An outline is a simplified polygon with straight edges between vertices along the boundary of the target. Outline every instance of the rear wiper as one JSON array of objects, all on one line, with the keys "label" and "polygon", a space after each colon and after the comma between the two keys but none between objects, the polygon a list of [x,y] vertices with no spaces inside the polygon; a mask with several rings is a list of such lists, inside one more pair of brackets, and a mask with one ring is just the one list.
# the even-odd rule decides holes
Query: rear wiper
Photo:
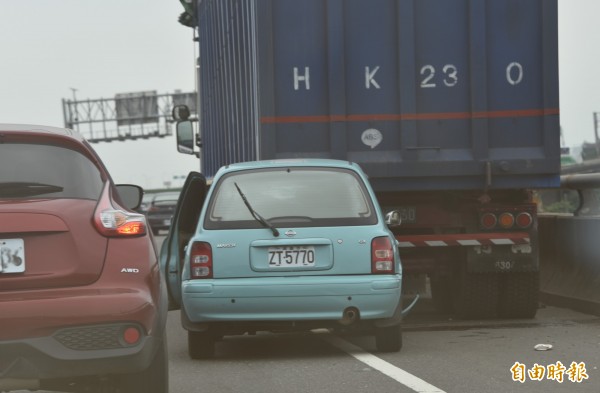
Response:
[{"label": "rear wiper", "polygon": [[23,197],[52,193],[62,192],[64,188],[59,186],[34,182],[7,182],[3,183],[0,183],[0,197],[6,198]]},{"label": "rear wiper", "polygon": [[261,216],[254,210],[237,184],[237,183],[234,182],[234,184],[243,201],[255,220],[256,220],[260,223],[265,227],[270,228],[272,231],[274,236],[278,237],[279,236],[279,232],[274,226],[269,223]]}]

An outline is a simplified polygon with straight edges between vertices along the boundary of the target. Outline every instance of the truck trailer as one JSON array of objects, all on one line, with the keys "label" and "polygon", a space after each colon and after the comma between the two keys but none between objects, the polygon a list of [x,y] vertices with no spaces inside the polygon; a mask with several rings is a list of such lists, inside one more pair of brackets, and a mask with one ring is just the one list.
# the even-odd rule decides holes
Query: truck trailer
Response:
[{"label": "truck trailer", "polygon": [[557,0],[300,0],[184,0],[185,12],[179,20],[194,28],[198,49],[197,79],[198,105],[177,122],[179,151],[199,155],[201,172],[209,178],[222,166],[242,161],[309,158],[331,158],[355,162],[366,172],[383,211],[400,211],[403,224],[394,230],[403,266],[405,291],[423,292],[428,282],[435,306],[463,318],[534,318],[538,305],[539,277],[539,250],[534,190],[560,186],[560,140],[558,76]]}]

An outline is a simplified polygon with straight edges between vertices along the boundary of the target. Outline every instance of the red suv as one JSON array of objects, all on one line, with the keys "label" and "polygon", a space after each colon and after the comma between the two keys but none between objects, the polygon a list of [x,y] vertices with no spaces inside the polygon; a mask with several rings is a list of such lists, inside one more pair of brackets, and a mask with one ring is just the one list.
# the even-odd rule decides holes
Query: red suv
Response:
[{"label": "red suv", "polygon": [[133,211],[139,204],[143,193],[139,187],[130,185],[115,186],[99,158],[90,146],[77,132],[56,128],[21,125],[0,125],[0,391],[20,390],[107,391],[158,393],[168,392],[168,363],[165,334],[167,300],[164,282],[158,267],[156,251],[144,216]]}]

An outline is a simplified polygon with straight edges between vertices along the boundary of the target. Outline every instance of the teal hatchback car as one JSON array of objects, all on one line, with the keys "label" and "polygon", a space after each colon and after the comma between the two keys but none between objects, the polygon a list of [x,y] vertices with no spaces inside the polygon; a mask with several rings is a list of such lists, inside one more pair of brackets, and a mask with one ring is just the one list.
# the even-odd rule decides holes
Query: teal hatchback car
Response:
[{"label": "teal hatchback car", "polygon": [[171,229],[161,249],[161,262],[168,280],[172,308],[180,308],[183,327],[188,331],[189,356],[194,359],[213,357],[216,342],[225,336],[267,331],[307,330],[317,328],[354,328],[373,333],[378,351],[399,351],[402,345],[401,326],[401,267],[396,240],[387,225],[399,225],[398,213],[393,212],[384,219],[366,176],[359,166],[345,161],[308,159],[251,162],[230,165],[219,169],[209,188],[205,178],[199,173],[190,172],[180,196]]}]

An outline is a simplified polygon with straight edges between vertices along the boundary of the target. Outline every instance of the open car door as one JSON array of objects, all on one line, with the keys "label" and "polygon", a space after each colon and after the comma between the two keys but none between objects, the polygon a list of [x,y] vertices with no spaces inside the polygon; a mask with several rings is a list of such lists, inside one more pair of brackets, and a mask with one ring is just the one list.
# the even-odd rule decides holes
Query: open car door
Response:
[{"label": "open car door", "polygon": [[160,262],[162,271],[165,275],[169,297],[169,309],[180,309],[181,305],[181,274],[185,256],[185,251],[188,243],[195,232],[207,192],[208,188],[206,179],[201,173],[195,172],[190,172],[185,182],[177,203],[176,209],[173,217],[173,221],[168,234],[162,245],[160,255]]}]

